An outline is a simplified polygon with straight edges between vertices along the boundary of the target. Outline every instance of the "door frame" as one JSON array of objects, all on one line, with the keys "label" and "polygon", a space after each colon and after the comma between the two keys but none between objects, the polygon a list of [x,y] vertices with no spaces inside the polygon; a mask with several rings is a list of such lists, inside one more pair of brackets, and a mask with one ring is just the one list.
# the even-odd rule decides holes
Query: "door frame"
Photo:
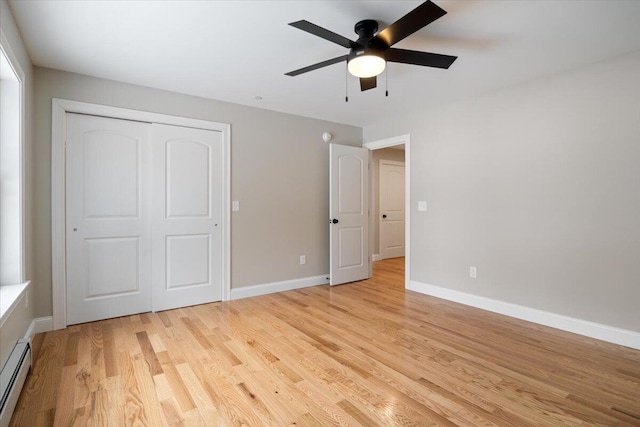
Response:
[{"label": "door frame", "polygon": [[66,328],[66,226],[65,222],[66,212],[66,202],[65,198],[66,188],[65,176],[66,154],[65,146],[66,126],[66,113],[78,113],[151,123],[157,123],[218,131],[222,133],[223,149],[223,196],[222,219],[223,242],[222,257],[222,301],[230,300],[230,175],[231,171],[230,156],[230,124],[123,108],[62,99],[52,98],[51,158],[51,221],[53,328],[55,330]]},{"label": "door frame", "polygon": [[[411,142],[411,138],[410,134],[406,134],[384,139],[363,143],[362,147],[372,150],[391,147],[404,144],[405,146],[405,289],[410,283],[410,230],[410,222],[411,188],[410,184],[411,180],[410,166],[411,162],[410,150]],[[374,252],[373,245],[373,217],[370,215],[369,257],[372,258]],[[370,267],[372,270],[372,262]]]}]

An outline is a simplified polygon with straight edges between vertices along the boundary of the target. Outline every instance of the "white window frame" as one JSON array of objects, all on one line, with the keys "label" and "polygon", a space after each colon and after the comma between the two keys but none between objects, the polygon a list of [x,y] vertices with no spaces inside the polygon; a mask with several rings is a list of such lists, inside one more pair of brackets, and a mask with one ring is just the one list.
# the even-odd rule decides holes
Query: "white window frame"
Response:
[{"label": "white window frame", "polygon": [[17,58],[10,46],[9,42],[3,31],[0,28],[0,49],[7,61],[18,81],[18,105],[19,111],[18,116],[18,178],[19,182],[18,187],[18,221],[19,269],[17,280],[13,280],[14,283],[0,283],[1,302],[0,307],[0,328],[11,314],[30,284],[25,279],[25,233],[24,226],[25,222],[24,217],[25,212],[24,205],[24,194],[25,172],[24,162],[25,132],[25,74],[21,67]]}]

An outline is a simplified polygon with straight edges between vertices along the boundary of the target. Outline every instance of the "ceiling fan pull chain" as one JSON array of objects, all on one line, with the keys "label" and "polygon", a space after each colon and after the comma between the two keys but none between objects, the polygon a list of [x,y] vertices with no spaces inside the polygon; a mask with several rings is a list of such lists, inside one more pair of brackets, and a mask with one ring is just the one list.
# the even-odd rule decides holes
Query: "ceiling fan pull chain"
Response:
[{"label": "ceiling fan pull chain", "polygon": [[348,103],[348,63],[346,63],[345,72],[345,102]]},{"label": "ceiling fan pull chain", "polygon": [[389,93],[388,90],[388,79],[389,67],[386,67],[385,76],[385,81],[386,79],[385,86],[386,84],[385,91],[385,95],[387,98]]}]

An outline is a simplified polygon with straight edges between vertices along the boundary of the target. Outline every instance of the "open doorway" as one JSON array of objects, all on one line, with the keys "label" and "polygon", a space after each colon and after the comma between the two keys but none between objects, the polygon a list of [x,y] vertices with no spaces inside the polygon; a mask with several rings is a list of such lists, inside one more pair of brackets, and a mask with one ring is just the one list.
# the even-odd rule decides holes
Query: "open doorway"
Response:
[{"label": "open doorway", "polygon": [[410,135],[403,135],[397,137],[366,143],[362,147],[370,149],[370,254],[372,261],[371,276],[377,275],[390,268],[397,274],[402,270],[405,287],[409,284],[410,276],[410,246],[409,242],[410,218]]}]

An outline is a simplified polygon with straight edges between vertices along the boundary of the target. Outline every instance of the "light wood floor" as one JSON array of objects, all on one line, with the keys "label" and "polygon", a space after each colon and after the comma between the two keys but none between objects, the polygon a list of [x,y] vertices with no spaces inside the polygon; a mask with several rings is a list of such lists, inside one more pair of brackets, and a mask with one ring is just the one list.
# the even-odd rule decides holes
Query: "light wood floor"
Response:
[{"label": "light wood floor", "polygon": [[403,290],[403,258],[376,263],[375,279],[336,287],[322,286],[222,303],[216,303],[152,314],[143,314],[80,325],[36,336],[34,348],[38,355],[11,423],[22,426],[75,425],[148,426],[181,425],[317,426],[344,425],[380,426],[411,425],[523,426],[640,425],[640,352]]}]

